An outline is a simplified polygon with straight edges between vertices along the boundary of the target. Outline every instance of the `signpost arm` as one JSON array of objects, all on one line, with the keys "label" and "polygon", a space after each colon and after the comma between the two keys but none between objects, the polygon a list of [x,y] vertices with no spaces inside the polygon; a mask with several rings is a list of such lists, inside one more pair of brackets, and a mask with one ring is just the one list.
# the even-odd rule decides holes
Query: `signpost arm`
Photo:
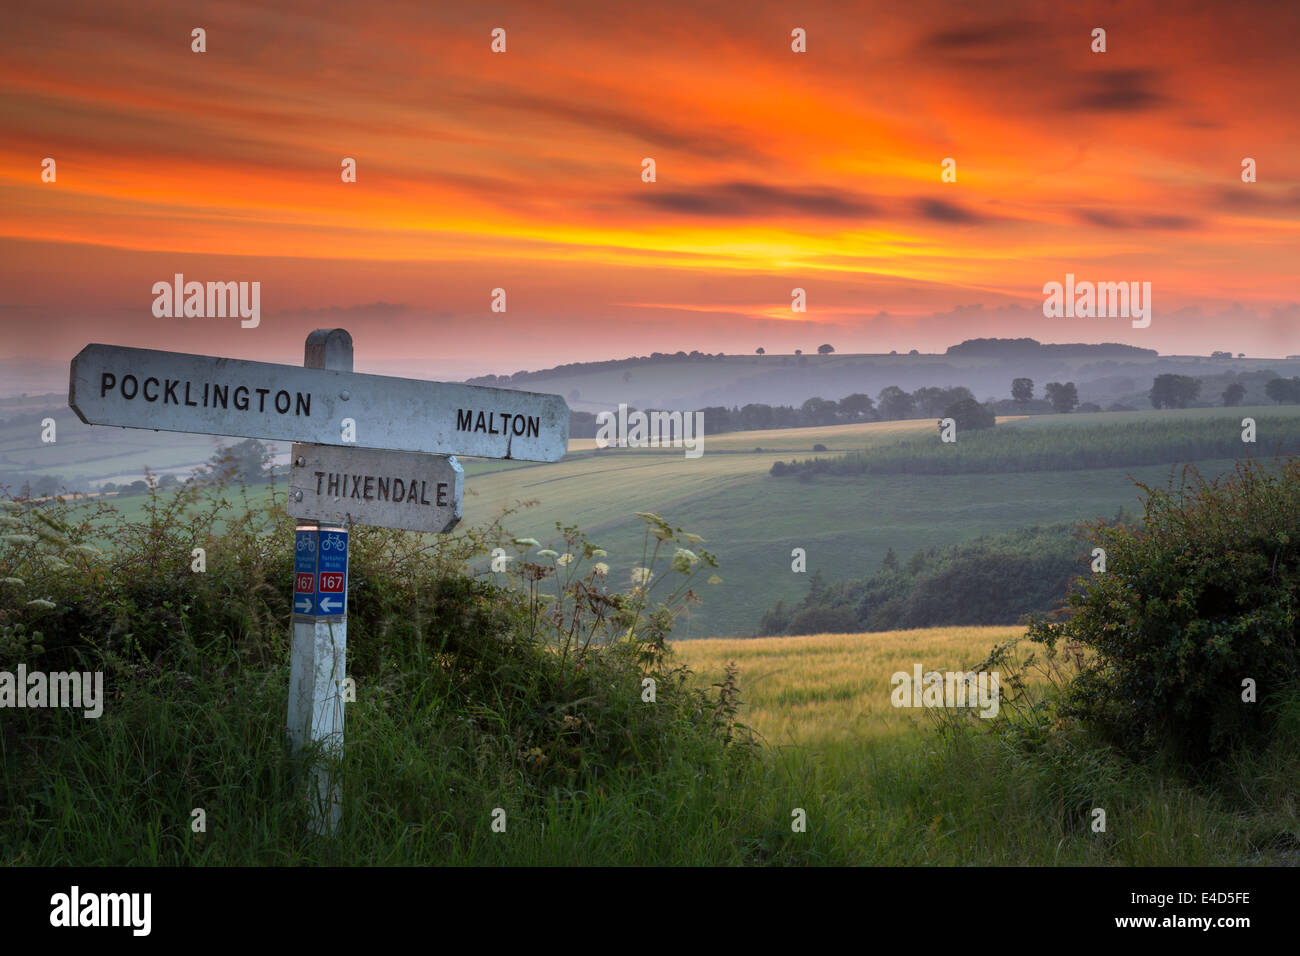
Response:
[{"label": "signpost arm", "polygon": [[[299,521],[297,537],[298,556],[311,550],[310,572],[305,558],[295,568],[294,612],[287,728],[296,752],[310,742],[320,742],[328,765],[343,754],[344,718],[342,687],[346,671],[346,622],[347,528],[324,527],[317,521]],[[354,369],[352,337],[344,329],[314,330],[306,339],[304,367],[350,372]],[[319,768],[314,775],[313,828],[317,833],[333,833],[341,814],[341,780],[329,765]],[[342,540],[342,554],[324,555],[321,543],[334,544]],[[336,579],[344,581],[341,593],[333,597]]]}]

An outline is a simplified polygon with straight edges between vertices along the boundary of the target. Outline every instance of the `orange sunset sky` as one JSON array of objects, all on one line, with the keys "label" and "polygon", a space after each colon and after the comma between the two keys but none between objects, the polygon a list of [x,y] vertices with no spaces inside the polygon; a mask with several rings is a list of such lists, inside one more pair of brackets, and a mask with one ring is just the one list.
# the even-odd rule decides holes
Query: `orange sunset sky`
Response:
[{"label": "orange sunset sky", "polygon": [[[90,341],[299,363],[307,331],[341,325],[354,334],[358,368],[450,377],[665,351],[779,352],[832,342],[840,352],[941,349],[974,336],[1031,336],[1045,342],[1118,341],[1176,353],[1300,354],[1300,108],[1300,2],[879,2],[267,3],[93,2],[7,5],[0,43],[0,355],[65,360]],[[1042,286],[1071,272],[1080,280],[1151,282],[1154,320],[1143,330],[1122,319],[1044,319]],[[154,318],[152,284],[180,272],[193,281],[260,281],[260,327],[242,330],[237,319]],[[793,287],[807,289],[808,312],[791,312]],[[342,158],[356,158],[357,183],[341,182]],[[506,289],[508,312],[490,312],[493,288]],[[42,158],[57,160],[57,182],[41,182]],[[1091,52],[1093,27],[1106,29],[1107,53]],[[1258,182],[1242,183],[1242,158],[1257,161]],[[793,28],[807,30],[807,53],[791,52]],[[943,158],[956,159],[957,182],[940,182]],[[206,29],[207,52],[191,52],[192,28]],[[657,182],[641,182],[642,158],[656,160]],[[494,27],[506,29],[506,53],[491,52]]]}]

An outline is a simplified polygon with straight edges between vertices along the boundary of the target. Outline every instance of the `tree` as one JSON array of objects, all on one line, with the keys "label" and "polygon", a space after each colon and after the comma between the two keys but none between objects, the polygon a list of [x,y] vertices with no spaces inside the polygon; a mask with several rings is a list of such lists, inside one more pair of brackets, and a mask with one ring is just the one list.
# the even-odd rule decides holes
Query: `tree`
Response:
[{"label": "tree", "polygon": [[912,391],[912,396],[916,413],[923,417],[933,417],[938,415],[953,402],[947,399],[944,389],[933,386],[925,386]]},{"label": "tree", "polygon": [[1198,396],[1201,385],[1200,380],[1194,377],[1167,373],[1156,376],[1150,394],[1150,400],[1153,408],[1186,408]]},{"label": "tree", "polygon": [[1070,413],[1078,403],[1077,389],[1073,382],[1065,383],[1052,382],[1046,385],[1045,390],[1046,397],[1057,413]]},{"label": "tree", "polygon": [[1222,394],[1223,402],[1225,407],[1232,407],[1239,406],[1246,393],[1245,387],[1239,383],[1234,382],[1225,389]]},{"label": "tree", "polygon": [[968,400],[974,400],[974,396],[969,389],[963,386],[944,388],[930,386],[920,388],[912,393],[917,413],[924,417],[933,417],[941,415],[947,407],[957,402]]},{"label": "tree", "polygon": [[702,419],[706,433],[714,434],[736,430],[736,426],[732,420],[731,410],[724,406],[708,406],[699,410],[703,417]]},{"label": "tree", "polygon": [[1032,400],[1033,396],[1034,384],[1032,379],[1021,377],[1013,379],[1011,390],[1011,394],[1013,399],[1017,402],[1023,404]]},{"label": "tree", "polygon": [[994,427],[995,421],[995,414],[991,408],[971,398],[959,400],[946,408],[943,412],[943,417],[954,419],[958,429],[962,431]]},{"label": "tree", "polygon": [[179,484],[179,480],[175,474],[168,473],[161,476],[158,481],[157,485],[159,489],[170,489],[175,487]]},{"label": "tree", "polygon": [[838,407],[835,402],[826,400],[819,397],[814,397],[805,401],[800,409],[803,420],[806,424],[815,425],[825,425],[834,424]]},{"label": "tree", "polygon": [[58,492],[59,488],[59,481],[57,477],[48,475],[42,477],[37,480],[32,488],[32,496],[42,498],[55,496]]},{"label": "tree", "polygon": [[821,344],[817,350],[819,354],[826,355],[833,353],[835,350],[833,346],[829,344]]},{"label": "tree", "polygon": [[913,397],[898,386],[892,385],[882,389],[877,398],[880,411],[882,417],[889,420],[896,420],[908,418],[912,415],[915,405],[915,401]]},{"label": "tree", "polygon": [[861,393],[855,393],[842,398],[839,403],[839,409],[842,416],[849,421],[853,422],[871,420],[874,402],[868,395]]},{"label": "tree", "polygon": [[919,356],[919,349],[914,348],[908,351],[908,356]]},{"label": "tree", "polygon": [[765,354],[765,349],[762,347],[760,347],[755,350],[757,355],[761,356]]},{"label": "tree", "polygon": [[767,429],[773,427],[774,415],[772,406],[761,403],[750,403],[741,408],[739,414],[739,423],[741,428],[748,430]]},{"label": "tree", "polygon": [[1278,378],[1271,379],[1265,386],[1265,394],[1277,404],[1286,403],[1295,403],[1300,402],[1300,378],[1294,377],[1290,379]]},{"label": "tree", "polygon": [[801,349],[795,349],[795,355],[798,356],[803,354]]},{"label": "tree", "polygon": [[273,454],[271,447],[256,439],[247,439],[230,446],[219,445],[216,452],[211,458],[209,468],[215,475],[235,478],[244,481],[255,481],[266,477]]}]

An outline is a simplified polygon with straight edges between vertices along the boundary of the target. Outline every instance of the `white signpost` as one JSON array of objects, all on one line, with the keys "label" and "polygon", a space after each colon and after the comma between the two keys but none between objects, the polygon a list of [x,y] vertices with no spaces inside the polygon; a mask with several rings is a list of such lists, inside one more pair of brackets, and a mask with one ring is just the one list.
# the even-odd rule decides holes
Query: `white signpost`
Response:
[{"label": "white signpost", "polygon": [[357,524],[435,533],[449,532],[461,518],[464,480],[464,472],[456,457],[295,443],[292,450],[287,514],[347,525]]},{"label": "white signpost", "polygon": [[85,423],[438,454],[558,462],[567,452],[569,412],[562,396],[356,373],[339,369],[290,366],[190,354],[90,344],[72,360],[69,405]]},{"label": "white signpost", "polygon": [[[569,411],[562,396],[353,373],[352,339],[344,329],[315,330],[307,338],[304,367],[96,344],[87,345],[71,362],[69,405],[85,423],[295,442],[291,458],[288,514],[299,519],[296,531],[288,730],[296,750],[315,742],[328,757],[342,756],[349,527],[358,524],[431,532],[448,532],[461,518],[464,474],[454,455],[558,462],[567,452]],[[341,782],[330,761],[316,772],[313,829],[333,833],[341,814]]]}]

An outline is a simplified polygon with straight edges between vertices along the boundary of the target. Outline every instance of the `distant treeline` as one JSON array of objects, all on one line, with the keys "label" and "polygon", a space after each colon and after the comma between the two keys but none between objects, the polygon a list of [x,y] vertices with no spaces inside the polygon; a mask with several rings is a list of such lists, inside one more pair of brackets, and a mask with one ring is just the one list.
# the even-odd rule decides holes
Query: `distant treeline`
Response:
[{"label": "distant treeline", "polygon": [[[949,347],[945,354],[951,355],[1000,358],[1049,357],[1123,358],[1157,357],[1158,351],[1115,343],[1089,344],[1042,344],[1031,338],[1008,339],[980,338],[967,340]],[[542,370],[530,371],[523,370],[507,375],[490,374],[465,380],[467,384],[502,386],[525,381],[559,376],[574,373],[587,373],[663,363],[690,361],[718,361],[727,357],[726,353],[711,353],[679,350],[673,353],[654,352],[649,355],[602,361],[569,363]],[[766,362],[787,364],[792,361],[808,359],[797,348],[792,355],[770,355]],[[871,357],[885,358],[884,353],[859,353]],[[759,348],[754,351],[758,357],[766,356],[766,349]],[[912,349],[909,355],[920,356],[919,350]],[[888,356],[898,355],[895,349]]]},{"label": "distant treeline", "polygon": [[1241,425],[1231,418],[1107,423],[1086,427],[1062,425],[1028,429],[1009,426],[960,434],[956,443],[941,443],[938,438],[908,439],[862,452],[775,463],[769,473],[774,476],[809,475],[958,474],[1057,471],[1138,466],[1295,453],[1300,446],[1300,417],[1257,417],[1255,443],[1243,442]]},{"label": "distant treeline", "polygon": [[537,371],[522,370],[510,375],[499,375],[489,374],[467,379],[466,384],[476,385],[503,386],[530,380],[555,377],[577,372],[584,374],[615,369],[671,362],[694,361],[720,361],[726,357],[725,353],[706,353],[694,350],[690,352],[681,351],[670,353],[655,352],[650,355],[602,361],[569,363]]},{"label": "distant treeline", "polygon": [[[902,563],[891,547],[878,571],[869,577],[826,584],[818,571],[809,579],[809,591],[798,604],[788,607],[780,601],[761,616],[759,636],[865,632],[925,627],[1018,624],[1024,614],[1052,611],[1065,595],[1070,579],[1090,571],[1091,554],[1086,542],[1077,536],[1072,525],[1066,523],[1020,529],[937,550],[918,551]],[[1115,520],[1131,524],[1134,519],[1121,513]]]},{"label": "distant treeline", "polygon": [[1065,357],[1156,357],[1160,353],[1156,350],[1115,343],[1087,344],[1043,344],[1031,338],[1005,339],[995,338],[979,338],[964,341],[947,349],[945,354],[952,355],[1000,358]]},{"label": "distant treeline", "polygon": [[[812,397],[798,406],[752,403],[741,406],[712,406],[701,409],[706,434],[778,428],[808,427],[888,420],[937,417],[960,401],[975,402],[973,394],[964,386],[949,388],[923,387],[909,393],[896,386],[888,386],[879,393],[879,404],[865,393],[851,394],[838,401]],[[595,413],[571,411],[570,437],[595,437],[597,429]],[[1030,407],[1046,406],[1038,410],[1051,411],[1051,404],[1030,402]]]}]

